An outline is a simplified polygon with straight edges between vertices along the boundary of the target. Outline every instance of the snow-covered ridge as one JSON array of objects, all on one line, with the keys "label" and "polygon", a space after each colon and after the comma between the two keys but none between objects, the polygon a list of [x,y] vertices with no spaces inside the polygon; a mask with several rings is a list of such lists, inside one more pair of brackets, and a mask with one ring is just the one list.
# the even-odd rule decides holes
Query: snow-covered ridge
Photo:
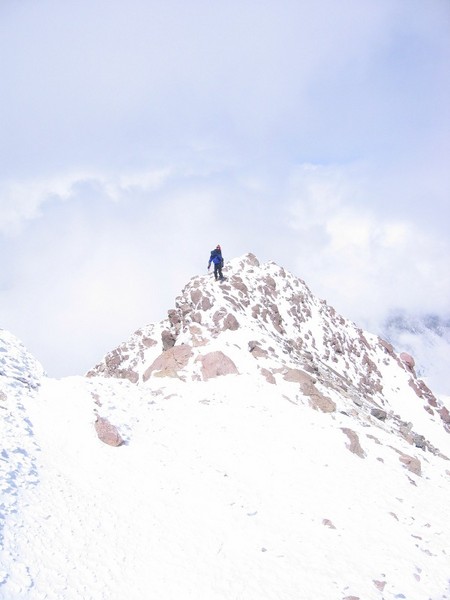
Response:
[{"label": "snow-covered ridge", "polygon": [[[16,512],[19,496],[21,492],[36,485],[38,480],[35,455],[37,448],[33,435],[33,428],[28,416],[26,405],[28,400],[32,400],[36,395],[44,374],[42,366],[26,349],[22,342],[9,332],[0,328],[0,476],[0,548],[3,540],[3,528],[5,519]],[[0,586],[6,574],[0,569]]]},{"label": "snow-covered ridge", "polygon": [[210,276],[196,276],[186,285],[166,319],[137,331],[128,341],[111,352],[87,375],[125,378],[139,385],[154,385],[155,378],[175,377],[183,381],[204,381],[222,375],[232,374],[247,375],[277,385],[287,381],[292,383],[291,392],[294,400],[304,399],[323,411],[345,411],[362,420],[375,418],[391,426],[396,433],[436,451],[446,439],[450,420],[448,410],[416,375],[412,367],[401,360],[389,343],[361,329],[340,315],[324,301],[315,297],[303,281],[272,262],[261,264],[254,255],[248,254],[228,262],[224,270],[226,281],[219,283]]},{"label": "snow-covered ridge", "polygon": [[450,486],[450,440],[444,407],[416,376],[410,361],[403,362],[388,344],[355,326],[313,295],[304,282],[273,263],[262,264],[251,254],[230,262],[225,269],[227,280],[219,284],[207,276],[194,277],[183,290],[166,320],[144,327],[111,353],[85,377],[45,378],[39,365],[12,336],[5,333],[4,374],[0,379],[1,450],[0,455],[0,599],[5,600],[139,600],[152,597],[162,600],[228,600],[235,597],[250,600],[443,600],[450,597],[448,558]]},{"label": "snow-covered ridge", "polygon": [[43,367],[27,350],[21,341],[11,333],[3,329],[0,329],[0,376],[3,382],[8,381],[10,384],[25,385],[31,388],[37,388],[44,374]]}]

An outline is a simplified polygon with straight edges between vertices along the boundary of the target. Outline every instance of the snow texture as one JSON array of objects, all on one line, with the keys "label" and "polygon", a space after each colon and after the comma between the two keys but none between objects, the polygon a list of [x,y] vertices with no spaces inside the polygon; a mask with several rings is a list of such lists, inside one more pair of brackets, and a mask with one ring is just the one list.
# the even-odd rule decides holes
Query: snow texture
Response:
[{"label": "snow texture", "polygon": [[[447,513],[450,502],[450,436],[445,418],[449,398],[436,398],[385,342],[355,326],[311,294],[304,283],[273,263],[262,264],[251,254],[226,265],[227,282],[218,285],[205,275],[190,281],[163,322],[143,327],[84,376],[52,380],[14,337],[2,330],[0,393],[1,426],[0,599],[5,600],[112,600],[154,598],[161,600],[395,600],[442,600],[450,598],[450,526]],[[116,427],[123,442],[118,448],[101,442],[94,427],[98,418]]]}]

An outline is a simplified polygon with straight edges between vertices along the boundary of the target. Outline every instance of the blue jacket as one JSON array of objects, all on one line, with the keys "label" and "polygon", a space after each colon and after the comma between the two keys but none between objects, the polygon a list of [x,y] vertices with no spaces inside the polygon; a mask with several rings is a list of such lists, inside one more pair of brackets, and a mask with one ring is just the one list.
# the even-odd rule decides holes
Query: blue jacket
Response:
[{"label": "blue jacket", "polygon": [[208,265],[209,267],[212,261],[215,265],[223,264],[223,260],[222,255],[220,250],[216,249],[215,249],[211,251],[211,254]]}]

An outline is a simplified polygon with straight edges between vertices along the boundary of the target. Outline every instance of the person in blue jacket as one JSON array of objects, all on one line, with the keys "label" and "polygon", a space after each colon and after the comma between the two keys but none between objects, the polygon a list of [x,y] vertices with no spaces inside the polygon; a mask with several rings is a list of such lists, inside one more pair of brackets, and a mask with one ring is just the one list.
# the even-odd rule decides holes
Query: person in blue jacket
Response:
[{"label": "person in blue jacket", "polygon": [[209,270],[212,262],[214,265],[214,275],[216,280],[218,279],[222,281],[224,278],[222,272],[223,263],[224,263],[221,250],[221,246],[217,245],[215,249],[211,251],[207,269]]}]

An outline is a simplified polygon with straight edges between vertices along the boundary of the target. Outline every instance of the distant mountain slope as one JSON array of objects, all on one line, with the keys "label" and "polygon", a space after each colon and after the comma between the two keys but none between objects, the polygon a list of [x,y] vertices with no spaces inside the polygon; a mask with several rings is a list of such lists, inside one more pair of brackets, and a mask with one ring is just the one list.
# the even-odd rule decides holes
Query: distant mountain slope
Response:
[{"label": "distant mountain slope", "polygon": [[403,350],[414,356],[417,371],[420,377],[424,377],[436,393],[445,395],[450,397],[450,377],[449,373],[450,357],[450,318],[444,318],[437,315],[409,315],[403,312],[397,312],[389,317],[383,327],[383,334],[395,347]]}]

